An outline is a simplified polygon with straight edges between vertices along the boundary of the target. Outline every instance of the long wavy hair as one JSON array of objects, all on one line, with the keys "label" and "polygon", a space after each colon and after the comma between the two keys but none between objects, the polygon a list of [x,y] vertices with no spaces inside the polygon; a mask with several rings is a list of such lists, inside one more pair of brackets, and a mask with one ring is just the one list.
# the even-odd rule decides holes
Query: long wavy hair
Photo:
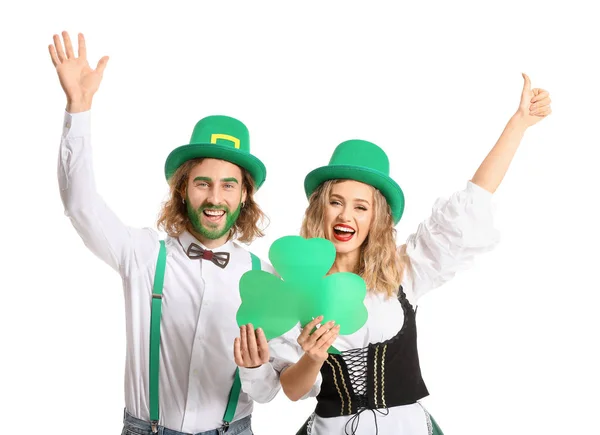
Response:
[{"label": "long wavy hair", "polygon": [[[377,189],[373,188],[374,198],[374,214],[368,235],[360,248],[360,255],[358,267],[354,272],[363,278],[369,291],[385,293],[389,296],[395,295],[399,288],[408,259],[406,255],[404,246],[400,249],[395,245],[396,233],[390,208],[385,198]],[[313,192],[309,199],[309,204],[306,210],[301,229],[301,236],[306,238],[325,237],[324,226],[325,207],[328,205],[333,185],[346,180],[339,179],[324,182]]]},{"label": "long wavy hair", "polygon": [[[170,237],[177,237],[191,226],[184,200],[186,196],[187,184],[191,170],[204,159],[198,158],[187,161],[177,169],[169,181],[170,191],[168,200],[163,203],[157,223],[157,227],[164,230]],[[238,242],[251,243],[255,238],[264,236],[264,229],[268,223],[268,219],[253,198],[255,183],[248,171],[240,167],[243,181],[242,185],[246,193],[246,199],[244,205],[241,209],[239,217],[231,229],[229,238],[237,237]]]}]

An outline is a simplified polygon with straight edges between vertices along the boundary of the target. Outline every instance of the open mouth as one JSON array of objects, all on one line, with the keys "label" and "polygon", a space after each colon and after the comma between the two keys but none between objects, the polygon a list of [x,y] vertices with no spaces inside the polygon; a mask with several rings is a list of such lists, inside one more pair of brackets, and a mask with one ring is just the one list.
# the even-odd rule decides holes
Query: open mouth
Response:
[{"label": "open mouth", "polygon": [[334,236],[337,240],[345,242],[351,240],[354,235],[356,232],[353,228],[347,225],[339,224],[334,226],[333,230],[334,232]]},{"label": "open mouth", "polygon": [[226,211],[224,210],[204,209],[203,213],[206,219],[211,222],[217,222],[221,220],[222,218],[226,213]]}]

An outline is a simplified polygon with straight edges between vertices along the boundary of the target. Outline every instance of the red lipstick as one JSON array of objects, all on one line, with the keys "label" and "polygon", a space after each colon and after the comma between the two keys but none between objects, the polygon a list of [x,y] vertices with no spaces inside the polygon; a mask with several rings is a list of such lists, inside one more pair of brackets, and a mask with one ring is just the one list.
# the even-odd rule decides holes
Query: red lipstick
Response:
[{"label": "red lipstick", "polygon": [[336,240],[344,242],[351,240],[354,235],[356,231],[351,227],[347,225],[343,224],[336,224],[333,228],[333,234]]}]

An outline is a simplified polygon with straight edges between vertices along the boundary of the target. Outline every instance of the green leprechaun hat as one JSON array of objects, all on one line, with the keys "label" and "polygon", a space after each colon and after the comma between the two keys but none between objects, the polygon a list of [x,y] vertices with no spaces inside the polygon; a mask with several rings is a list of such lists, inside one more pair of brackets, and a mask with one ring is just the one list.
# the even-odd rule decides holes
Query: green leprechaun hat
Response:
[{"label": "green leprechaun hat", "polygon": [[266,168],[261,161],[250,153],[249,133],[247,127],[240,121],[231,117],[219,115],[213,115],[201,119],[195,126],[190,140],[190,144],[181,146],[173,150],[169,155],[165,163],[165,174],[167,181],[183,163],[189,160],[197,158],[211,158],[223,160],[233,163],[247,170],[254,180],[256,191],[264,183],[266,176]]},{"label": "green leprechaun hat", "polygon": [[307,197],[311,195],[317,187],[327,180],[338,179],[346,179],[358,181],[373,186],[383,194],[391,208],[394,224],[398,223],[403,213],[405,203],[403,191],[400,187],[389,175],[389,160],[385,152],[375,144],[364,140],[348,140],[338,145],[335,149],[328,165],[313,170],[305,177],[304,186]]}]

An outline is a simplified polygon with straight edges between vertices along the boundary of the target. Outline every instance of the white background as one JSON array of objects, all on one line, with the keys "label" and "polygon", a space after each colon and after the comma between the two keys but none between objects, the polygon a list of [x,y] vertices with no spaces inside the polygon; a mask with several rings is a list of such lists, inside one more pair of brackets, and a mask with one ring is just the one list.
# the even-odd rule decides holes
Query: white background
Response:
[{"label": "white background", "polygon": [[[98,190],[125,222],[133,226],[153,226],[167,187],[163,177],[164,160],[171,149],[188,142],[194,123],[208,114],[227,114],[243,120],[250,129],[253,151],[268,167],[267,182],[256,197],[272,220],[267,236],[251,248],[265,259],[271,242],[282,235],[297,234],[306,203],[301,185],[306,172],[327,162],[335,145],[349,138],[369,139],[386,149],[392,163],[392,175],[406,191],[407,208],[398,228],[400,243],[428,215],[435,199],[464,187],[518,105],[524,70],[535,86],[550,90],[554,114],[529,130],[495,199],[502,242],[496,250],[479,258],[474,267],[422,299],[418,319],[421,367],[431,395],[423,401],[447,434],[596,434],[600,384],[598,348],[598,262],[599,228],[597,151],[599,102],[597,54],[600,30],[592,10],[582,2],[517,1],[496,3],[477,1],[383,2],[323,1],[120,2],[62,1],[4,2],[0,10],[2,57],[0,92],[2,164],[2,249],[0,410],[2,433],[120,433],[121,423],[125,342],[123,299],[119,277],[86,249],[63,213],[56,180],[56,164],[65,99],[46,49],[55,32],[85,33],[92,65],[104,54],[112,56],[93,106],[93,139]],[[272,404],[256,406],[253,428],[258,435],[294,433],[315,406],[313,400],[292,404],[282,393]]]}]

